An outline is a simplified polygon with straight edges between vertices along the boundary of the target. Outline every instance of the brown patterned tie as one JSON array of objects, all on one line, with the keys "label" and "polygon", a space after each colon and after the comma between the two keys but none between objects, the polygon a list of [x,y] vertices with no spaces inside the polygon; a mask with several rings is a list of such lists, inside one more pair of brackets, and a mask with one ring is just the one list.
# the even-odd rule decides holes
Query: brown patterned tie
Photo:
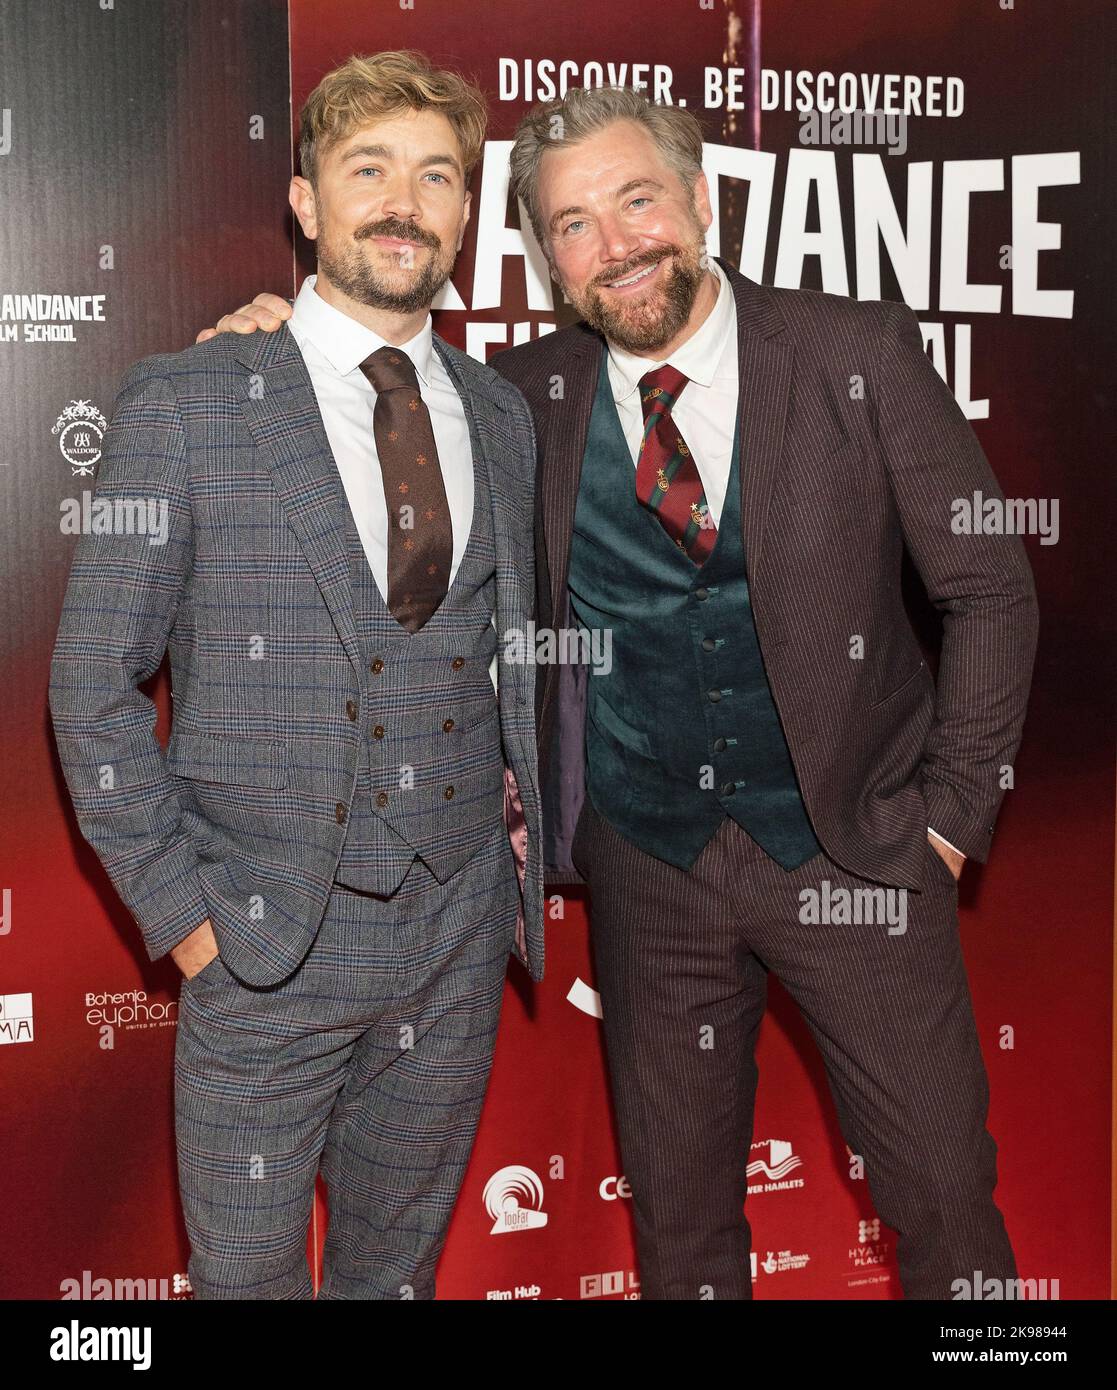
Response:
[{"label": "brown patterned tie", "polygon": [[453,533],[442,473],[428,409],[421,396],[415,368],[407,354],[387,345],[374,352],[359,365],[376,393],[373,420],[374,438],[381,469],[388,514],[388,607],[398,622],[409,632],[416,632],[428,621],[446,597],[453,550]]}]

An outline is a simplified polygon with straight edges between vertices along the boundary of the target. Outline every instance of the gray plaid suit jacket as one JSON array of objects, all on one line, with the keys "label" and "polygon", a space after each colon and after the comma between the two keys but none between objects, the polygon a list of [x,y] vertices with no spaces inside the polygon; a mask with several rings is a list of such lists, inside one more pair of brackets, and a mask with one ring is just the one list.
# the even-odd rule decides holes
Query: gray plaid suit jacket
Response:
[{"label": "gray plaid suit jacket", "polygon": [[[344,810],[353,800],[360,738],[348,704],[359,695],[360,662],[346,536],[335,508],[347,505],[303,357],[286,325],[275,334],[223,335],[179,353],[149,356],[124,377],[104,443],[95,496],[127,513],[136,498],[167,502],[166,543],[142,534],[86,534],[78,541],[52,660],[49,698],[60,756],[80,828],[140,926],[149,958],[158,959],[209,916],[215,921],[223,959],[247,984],[274,984],[299,966],[319,926],[344,842]],[[531,414],[516,387],[435,336],[435,345],[464,402],[477,467],[487,468],[496,546],[495,616],[500,656],[506,631],[526,632],[535,602],[532,527],[535,445]],[[537,980],[543,973],[541,837],[534,715],[535,663],[500,662],[500,725],[505,759],[518,787],[527,833],[523,928],[512,950]],[[166,650],[171,656],[174,726],[166,756],[154,735],[155,707],[137,687],[156,671]],[[258,902],[260,912],[219,924],[208,903]],[[305,615],[273,642],[269,609]],[[206,782],[204,805],[190,793],[193,781]]]}]

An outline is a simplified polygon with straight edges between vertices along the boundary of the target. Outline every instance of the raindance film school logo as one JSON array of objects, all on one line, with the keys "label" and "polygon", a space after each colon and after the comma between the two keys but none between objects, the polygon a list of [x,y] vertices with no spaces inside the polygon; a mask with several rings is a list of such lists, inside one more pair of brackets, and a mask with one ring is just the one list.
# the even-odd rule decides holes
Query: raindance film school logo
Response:
[{"label": "raindance film school logo", "polygon": [[76,342],[74,323],[105,322],[105,294],[72,295],[43,293],[0,293],[0,342],[24,342],[31,343]]},{"label": "raindance film school logo", "polygon": [[101,445],[107,422],[101,411],[86,400],[73,400],[62,410],[50,433],[58,436],[59,450],[71,467],[73,476],[92,476],[96,464],[101,456]]},{"label": "raindance film school logo", "polygon": [[794,1152],[791,1142],[779,1140],[755,1141],[751,1146],[752,1151],[760,1150],[767,1151],[767,1161],[762,1157],[751,1160],[747,1165],[748,1193],[753,1194],[799,1188],[805,1186],[803,1177],[789,1178],[790,1173],[802,1166],[802,1160]]},{"label": "raindance film school logo", "polygon": [[541,1210],[543,1201],[543,1186],[537,1174],[528,1167],[513,1165],[501,1169],[488,1180],[483,1193],[483,1200],[486,1210],[494,1222],[490,1234],[502,1234],[543,1227],[547,1224],[548,1215]]}]

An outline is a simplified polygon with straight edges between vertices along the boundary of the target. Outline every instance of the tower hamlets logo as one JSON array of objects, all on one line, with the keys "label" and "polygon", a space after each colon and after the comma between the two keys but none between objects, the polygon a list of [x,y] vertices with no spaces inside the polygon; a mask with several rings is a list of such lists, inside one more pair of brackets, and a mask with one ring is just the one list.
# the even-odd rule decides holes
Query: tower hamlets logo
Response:
[{"label": "tower hamlets logo", "polygon": [[761,1157],[747,1163],[746,1174],[749,1179],[758,1179],[762,1176],[772,1183],[780,1183],[795,1169],[802,1166],[802,1160],[796,1155],[790,1142],[781,1140],[771,1140],[752,1143],[752,1149],[767,1149],[769,1153],[767,1162]]},{"label": "tower hamlets logo", "polygon": [[71,464],[72,476],[92,476],[96,464],[101,456],[101,441],[108,424],[100,410],[88,401],[74,400],[65,407],[52,428],[52,434],[59,436],[59,448],[64,458]]}]

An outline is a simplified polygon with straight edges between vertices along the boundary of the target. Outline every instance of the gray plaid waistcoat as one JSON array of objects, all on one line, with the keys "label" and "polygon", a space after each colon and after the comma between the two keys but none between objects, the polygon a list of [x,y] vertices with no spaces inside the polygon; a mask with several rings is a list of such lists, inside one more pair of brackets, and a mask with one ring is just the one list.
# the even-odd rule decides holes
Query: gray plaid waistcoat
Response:
[{"label": "gray plaid waistcoat", "polygon": [[474,513],[469,542],[444,602],[417,633],[408,634],[392,616],[376,584],[348,505],[343,507],[350,560],[355,619],[363,658],[357,783],[335,879],[346,886],[387,896],[398,887],[417,852],[439,880],[444,881],[483,845],[503,819],[503,759],[497,701],[488,670],[497,646],[494,626],[495,554],[490,497],[484,469],[474,469]]}]

